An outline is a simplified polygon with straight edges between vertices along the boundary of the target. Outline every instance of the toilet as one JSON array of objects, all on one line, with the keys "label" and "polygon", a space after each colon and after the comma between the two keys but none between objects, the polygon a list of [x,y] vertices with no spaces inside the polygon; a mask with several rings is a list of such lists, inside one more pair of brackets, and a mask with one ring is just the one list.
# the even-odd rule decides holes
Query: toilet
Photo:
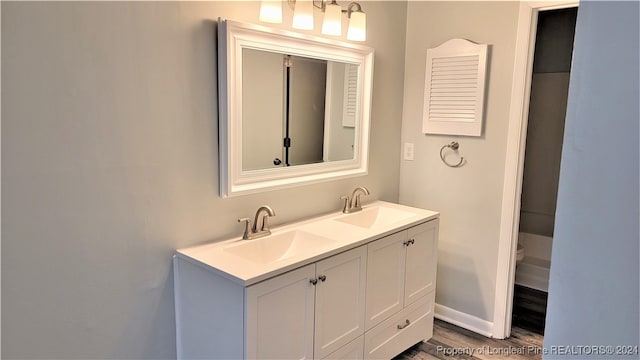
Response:
[{"label": "toilet", "polygon": [[525,252],[524,246],[519,243],[517,245],[516,262],[516,266],[524,259],[525,255],[524,250]]}]

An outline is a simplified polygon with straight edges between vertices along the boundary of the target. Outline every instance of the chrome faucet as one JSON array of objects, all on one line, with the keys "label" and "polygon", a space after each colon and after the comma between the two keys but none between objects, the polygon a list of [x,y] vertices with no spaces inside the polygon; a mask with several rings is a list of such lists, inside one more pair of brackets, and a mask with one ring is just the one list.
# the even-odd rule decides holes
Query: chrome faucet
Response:
[{"label": "chrome faucet", "polygon": [[352,192],[351,197],[347,196],[341,196],[341,199],[344,200],[344,204],[342,212],[345,213],[351,213],[356,212],[362,210],[360,198],[361,195],[368,195],[370,194],[369,190],[365,187],[358,187]]},{"label": "chrome faucet", "polygon": [[276,215],[274,210],[270,206],[264,205],[257,210],[253,224],[250,218],[244,218],[238,219],[238,222],[245,222],[245,228],[242,240],[249,240],[270,235],[271,233],[268,222],[268,218]]}]

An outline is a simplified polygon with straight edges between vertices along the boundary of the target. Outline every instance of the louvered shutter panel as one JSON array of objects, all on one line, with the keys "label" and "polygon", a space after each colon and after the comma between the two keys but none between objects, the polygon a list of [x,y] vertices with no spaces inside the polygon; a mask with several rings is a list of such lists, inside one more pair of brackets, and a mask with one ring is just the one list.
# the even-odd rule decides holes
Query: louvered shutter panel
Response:
[{"label": "louvered shutter panel", "polygon": [[345,85],[344,102],[343,127],[355,127],[358,105],[357,91],[358,79],[358,65],[352,64],[345,64]]},{"label": "louvered shutter panel", "polygon": [[433,134],[447,134],[473,136],[481,136],[484,100],[486,68],[487,45],[478,44],[462,39],[452,39],[438,47],[427,50],[427,60],[425,78],[425,88],[423,122],[423,132]]}]

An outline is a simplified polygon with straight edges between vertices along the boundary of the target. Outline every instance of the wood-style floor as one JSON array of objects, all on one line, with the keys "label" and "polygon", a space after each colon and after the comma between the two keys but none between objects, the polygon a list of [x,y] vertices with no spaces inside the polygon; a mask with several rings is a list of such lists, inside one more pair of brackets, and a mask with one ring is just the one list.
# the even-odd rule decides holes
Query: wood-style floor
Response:
[{"label": "wood-style floor", "polygon": [[436,319],[434,323],[434,335],[426,344],[421,342],[394,358],[394,360],[426,360],[439,359],[454,360],[459,359],[463,360],[502,359],[542,359],[541,353],[543,336],[519,327],[513,327],[509,339],[500,340],[488,338],[470,331]]},{"label": "wood-style floor", "polygon": [[512,321],[512,326],[532,331],[539,334],[544,334],[547,300],[547,293],[545,292],[522,286],[516,285],[514,289],[513,314]]}]

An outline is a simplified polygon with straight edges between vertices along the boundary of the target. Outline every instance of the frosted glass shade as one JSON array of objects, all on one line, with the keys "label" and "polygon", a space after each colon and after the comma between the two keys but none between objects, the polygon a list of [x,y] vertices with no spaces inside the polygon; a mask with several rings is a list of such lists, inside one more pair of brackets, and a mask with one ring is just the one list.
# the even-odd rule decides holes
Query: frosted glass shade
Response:
[{"label": "frosted glass shade", "polygon": [[366,41],[366,13],[359,11],[355,11],[351,13],[347,35],[347,39],[354,41]]},{"label": "frosted glass shade", "polygon": [[282,23],[282,8],[280,0],[262,0],[260,10],[259,20],[263,22],[274,23]]},{"label": "frosted glass shade", "polygon": [[342,10],[339,4],[327,4],[325,9],[324,20],[323,19],[322,33],[328,35],[339,36],[342,34],[341,25],[342,21],[341,14]]},{"label": "frosted glass shade", "polygon": [[294,13],[292,27],[297,29],[308,30],[313,30],[314,26],[313,9],[312,0],[296,0]]}]

